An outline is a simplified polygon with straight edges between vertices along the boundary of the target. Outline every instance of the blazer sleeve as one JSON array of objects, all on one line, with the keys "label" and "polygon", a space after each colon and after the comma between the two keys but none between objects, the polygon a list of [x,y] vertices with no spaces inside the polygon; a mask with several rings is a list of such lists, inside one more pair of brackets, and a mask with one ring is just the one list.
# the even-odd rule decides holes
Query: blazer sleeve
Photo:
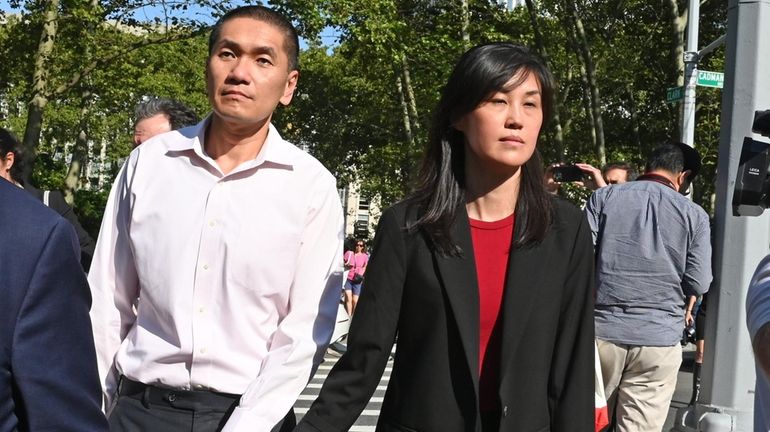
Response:
[{"label": "blazer sleeve", "polygon": [[93,257],[95,246],[95,241],[81,225],[72,207],[68,205],[60,191],[50,191],[49,200],[50,207],[71,223],[76,232],[80,248],[80,261],[83,268],[86,272],[88,271]]},{"label": "blazer sleeve", "polygon": [[565,279],[564,293],[559,314],[558,335],[552,362],[549,389],[549,404],[552,420],[551,432],[594,431],[594,376],[595,372],[594,353],[594,267],[593,252],[590,229],[584,216],[579,218],[579,224],[572,248],[568,273]]},{"label": "blazer sleeve", "polygon": [[403,234],[396,213],[391,209],[384,212],[379,223],[366,277],[363,283],[362,292],[348,335],[347,351],[338,361],[328,376],[317,399],[294,431],[348,431],[365,407],[377,387],[388,360],[395,338],[406,271],[406,251]]},{"label": "blazer sleeve", "polygon": [[89,312],[91,300],[85,276],[77,261],[75,235],[70,225],[61,218],[51,233],[40,255],[21,306],[13,339],[12,368],[19,396],[23,402],[18,405],[24,412],[28,430],[87,431],[108,431],[107,422],[100,408],[100,389]]}]

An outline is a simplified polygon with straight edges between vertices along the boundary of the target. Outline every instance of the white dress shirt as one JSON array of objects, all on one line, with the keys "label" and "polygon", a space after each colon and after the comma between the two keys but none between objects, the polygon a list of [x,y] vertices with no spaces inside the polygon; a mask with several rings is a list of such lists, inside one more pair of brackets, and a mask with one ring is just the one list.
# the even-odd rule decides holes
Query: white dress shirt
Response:
[{"label": "white dress shirt", "polygon": [[[761,328],[770,321],[770,255],[766,255],[759,264],[751,280],[746,299],[746,315],[747,325],[752,343]],[[754,432],[770,432],[770,379],[760,367],[756,365],[756,375],[754,417]]]},{"label": "white dress shirt", "polygon": [[110,193],[89,277],[93,295],[92,320],[106,410],[111,409],[119,375],[147,384],[184,390],[206,390],[243,395],[223,431],[269,431],[291,408],[318,365],[333,330],[340,292],[343,231],[342,209],[333,176],[316,159],[282,139],[272,124],[259,156],[224,175],[214,160],[205,154],[203,143],[208,119],[195,126],[159,135],[133,150],[117,178]]}]

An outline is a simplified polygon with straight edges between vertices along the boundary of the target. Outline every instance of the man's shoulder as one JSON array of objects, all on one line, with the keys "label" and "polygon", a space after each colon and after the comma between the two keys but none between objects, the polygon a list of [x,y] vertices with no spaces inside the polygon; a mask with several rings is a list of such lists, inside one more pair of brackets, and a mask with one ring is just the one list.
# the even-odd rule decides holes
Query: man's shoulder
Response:
[{"label": "man's shoulder", "polygon": [[336,180],[333,174],[327,169],[325,165],[312,155],[306,151],[287,140],[281,139],[279,143],[281,150],[291,161],[293,167],[302,173],[313,177],[314,181],[319,180],[323,182],[332,182],[336,184]]}]

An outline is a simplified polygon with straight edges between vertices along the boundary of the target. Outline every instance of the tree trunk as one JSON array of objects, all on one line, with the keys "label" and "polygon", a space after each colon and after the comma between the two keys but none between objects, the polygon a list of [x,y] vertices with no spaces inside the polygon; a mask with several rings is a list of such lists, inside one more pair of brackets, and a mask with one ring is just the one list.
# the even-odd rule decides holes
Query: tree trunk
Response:
[{"label": "tree trunk", "polygon": [[88,152],[88,123],[87,119],[90,111],[91,100],[91,91],[84,89],[81,96],[81,103],[79,133],[73,147],[71,161],[64,182],[65,183],[63,191],[65,199],[71,206],[74,201],[74,193],[79,187],[79,182],[83,168],[88,162],[87,154]]},{"label": "tree trunk", "polygon": [[471,47],[470,40],[469,30],[470,22],[470,16],[468,0],[461,0],[461,36],[463,43],[463,47],[465,51]]},{"label": "tree trunk", "polygon": [[406,56],[402,56],[402,71],[404,87],[411,122],[414,133],[418,134],[421,129],[414,90],[411,82],[410,71]]},{"label": "tree trunk", "polygon": [[628,97],[629,102],[628,106],[630,113],[633,139],[636,145],[638,153],[637,154],[638,159],[642,160],[646,153],[642,147],[638,115],[636,108],[636,104],[633,89],[631,85],[632,84],[628,84],[626,90]]},{"label": "tree trunk", "polygon": [[29,181],[31,175],[37,147],[39,143],[42,127],[44,109],[48,102],[48,71],[49,59],[52,54],[58,29],[59,9],[60,0],[50,0],[44,5],[45,9],[38,49],[35,55],[34,68],[32,80],[32,95],[29,105],[27,119],[22,147],[26,155],[27,163],[22,175],[24,181]]},{"label": "tree trunk", "polygon": [[402,115],[405,137],[405,145],[404,158],[402,164],[402,179],[404,188],[408,188],[411,180],[412,168],[414,164],[413,157],[413,149],[415,145],[411,124],[408,105],[404,92],[403,79],[402,75],[398,74],[397,77],[396,82],[399,99],[402,110]]},{"label": "tree trunk", "polygon": [[[559,96],[559,89],[554,87],[553,103],[554,105],[552,111],[554,130],[554,143],[557,149],[557,153],[561,162],[566,158],[563,134],[563,130],[560,113],[562,106],[562,101]],[[546,48],[543,36],[540,31],[540,27],[537,20],[538,12],[535,5],[532,0],[525,0],[530,22],[534,35],[536,48],[540,54],[549,69],[553,71],[552,64]]]},{"label": "tree trunk", "polygon": [[603,123],[601,109],[601,100],[596,75],[596,68],[582,21],[579,14],[574,0],[566,0],[565,2],[573,23],[576,36],[576,40],[579,53],[585,66],[585,77],[588,87],[590,106],[592,114],[592,124],[596,137],[596,144],[595,149],[598,160],[601,165],[606,164],[606,151],[604,138]]},{"label": "tree trunk", "polygon": [[[685,31],[687,23],[687,6],[680,9],[678,0],[668,0],[669,18],[669,25],[672,43],[671,48],[672,64],[675,65],[677,86],[684,86],[684,74],[685,68],[683,55],[685,50]],[[677,108],[676,136],[681,136],[681,130],[683,111],[683,103],[674,104]]]}]

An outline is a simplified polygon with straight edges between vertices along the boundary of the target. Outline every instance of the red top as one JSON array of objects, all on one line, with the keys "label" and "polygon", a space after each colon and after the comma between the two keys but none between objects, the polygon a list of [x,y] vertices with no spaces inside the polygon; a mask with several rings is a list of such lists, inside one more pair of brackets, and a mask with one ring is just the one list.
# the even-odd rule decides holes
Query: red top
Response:
[{"label": "red top", "polygon": [[499,319],[511,246],[514,224],[514,214],[499,221],[487,222],[470,219],[471,231],[479,290],[480,310],[479,365],[480,407],[483,412],[499,409],[498,393],[499,381],[501,332]]}]

